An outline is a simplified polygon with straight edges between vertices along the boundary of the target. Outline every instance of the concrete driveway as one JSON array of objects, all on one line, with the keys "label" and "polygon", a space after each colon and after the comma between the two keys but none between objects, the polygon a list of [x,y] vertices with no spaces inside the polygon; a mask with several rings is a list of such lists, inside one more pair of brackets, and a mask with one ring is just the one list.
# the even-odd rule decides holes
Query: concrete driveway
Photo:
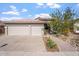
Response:
[{"label": "concrete driveway", "polygon": [[[42,39],[42,37],[36,36],[1,36],[0,39],[0,51],[5,51],[14,52],[12,51],[19,52],[17,51],[24,52],[42,52],[46,51],[45,48],[44,43]],[[8,44],[2,47],[1,46],[5,44]]]},{"label": "concrete driveway", "polygon": [[[67,56],[71,55],[69,56],[75,55],[79,55],[79,53],[74,52],[70,53],[72,52],[47,52],[45,48],[44,41],[43,43],[43,38],[42,37],[34,36],[0,36],[0,57],[1,55],[4,56],[25,56],[23,55],[28,56],[41,56],[39,55],[44,56],[60,56],[69,55]],[[8,44],[2,47],[1,46],[5,44]]]}]

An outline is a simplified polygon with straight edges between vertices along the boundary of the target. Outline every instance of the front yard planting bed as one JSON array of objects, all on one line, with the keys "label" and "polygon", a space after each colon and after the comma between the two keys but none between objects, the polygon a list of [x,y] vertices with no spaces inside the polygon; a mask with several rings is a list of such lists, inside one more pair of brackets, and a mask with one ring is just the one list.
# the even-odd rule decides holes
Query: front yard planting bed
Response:
[{"label": "front yard planting bed", "polygon": [[57,44],[49,37],[44,37],[43,40],[47,51],[50,52],[58,52],[59,50]]}]

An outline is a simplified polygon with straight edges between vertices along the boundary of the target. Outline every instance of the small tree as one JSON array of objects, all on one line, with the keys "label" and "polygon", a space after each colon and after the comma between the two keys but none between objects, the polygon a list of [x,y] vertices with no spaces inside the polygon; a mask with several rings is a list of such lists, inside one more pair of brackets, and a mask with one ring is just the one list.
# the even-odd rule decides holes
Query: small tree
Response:
[{"label": "small tree", "polygon": [[[57,9],[51,14],[52,18],[50,22],[49,23],[52,30],[53,28],[53,32],[54,30],[55,32],[67,35],[72,29],[73,31],[73,27],[74,21],[73,23],[74,19],[73,21],[75,15],[75,11],[71,9],[68,7],[64,10],[62,10],[62,11]],[[62,12],[63,12],[63,13],[62,14]]]},{"label": "small tree", "polygon": [[68,7],[64,10],[63,17],[63,21],[67,31],[68,34],[68,32],[73,30],[73,26],[74,22],[73,22],[75,14],[76,15],[75,11],[71,9]]},{"label": "small tree", "polygon": [[62,14],[60,10],[56,9],[51,15],[52,17],[51,21],[49,23],[52,30],[56,33],[60,33],[61,32],[60,28],[61,30],[61,24]]}]

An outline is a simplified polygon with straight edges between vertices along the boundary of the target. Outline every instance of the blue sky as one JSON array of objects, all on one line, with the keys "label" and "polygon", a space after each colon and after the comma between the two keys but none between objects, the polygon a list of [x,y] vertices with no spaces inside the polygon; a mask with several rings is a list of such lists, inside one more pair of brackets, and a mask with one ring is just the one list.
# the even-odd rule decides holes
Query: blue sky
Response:
[{"label": "blue sky", "polygon": [[0,3],[0,19],[3,20],[8,20],[17,19],[28,18],[26,19],[30,18],[33,19],[40,16],[41,17],[45,17],[49,18],[50,17],[49,14],[54,10],[57,8],[58,9],[63,9],[63,10],[67,7],[69,7],[78,11],[79,9],[79,4],[75,3],[58,3],[60,4],[54,3]]}]

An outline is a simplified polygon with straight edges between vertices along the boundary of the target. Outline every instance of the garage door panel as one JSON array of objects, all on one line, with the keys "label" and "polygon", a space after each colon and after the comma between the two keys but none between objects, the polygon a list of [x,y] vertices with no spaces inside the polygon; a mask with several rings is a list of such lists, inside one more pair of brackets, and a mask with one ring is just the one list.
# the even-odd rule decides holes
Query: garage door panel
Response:
[{"label": "garage door panel", "polygon": [[29,35],[29,27],[23,26],[12,26],[8,27],[8,35]]},{"label": "garage door panel", "polygon": [[42,33],[40,28],[32,28],[32,35],[41,35],[41,33]]},{"label": "garage door panel", "polygon": [[37,36],[41,36],[43,33],[43,26],[41,25],[32,25],[32,35]]}]

